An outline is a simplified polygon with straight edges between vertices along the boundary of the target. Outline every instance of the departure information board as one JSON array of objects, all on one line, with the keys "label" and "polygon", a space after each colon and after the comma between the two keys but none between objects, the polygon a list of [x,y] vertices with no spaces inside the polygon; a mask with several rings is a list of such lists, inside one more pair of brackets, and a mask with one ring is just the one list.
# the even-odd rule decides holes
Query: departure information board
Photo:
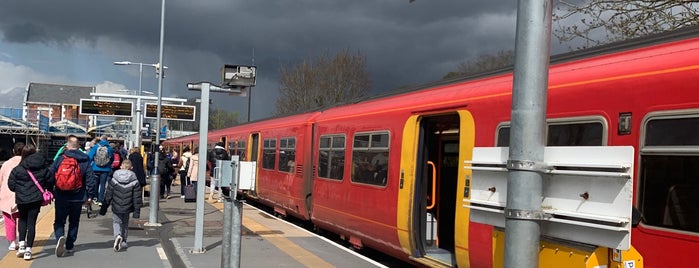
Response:
[{"label": "departure information board", "polygon": [[127,102],[108,100],[80,99],[80,115],[114,116],[125,117],[132,117],[132,102]]},{"label": "departure information board", "polygon": [[[161,119],[175,120],[188,121],[194,121],[195,117],[195,106],[183,105],[161,104]],[[145,116],[147,118],[157,119],[157,104],[153,103],[146,103]]]}]

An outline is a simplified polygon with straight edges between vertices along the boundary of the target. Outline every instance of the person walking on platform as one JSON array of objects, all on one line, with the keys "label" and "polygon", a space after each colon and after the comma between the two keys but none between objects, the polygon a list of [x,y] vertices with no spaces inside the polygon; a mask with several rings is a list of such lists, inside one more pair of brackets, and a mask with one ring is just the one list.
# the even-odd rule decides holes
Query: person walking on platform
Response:
[{"label": "person walking on platform", "polygon": [[135,173],[141,187],[145,186],[147,183],[146,179],[146,175],[144,167],[144,162],[143,158],[140,153],[139,148],[135,147],[130,149],[128,157],[128,160],[130,160],[132,164],[132,168],[131,170]]},{"label": "person walking on platform", "polygon": [[[19,247],[17,251],[16,256],[25,258],[23,260],[32,260],[32,255],[31,249],[33,245],[36,233],[36,224],[41,205],[44,200],[42,190],[53,188],[54,180],[48,168],[45,167],[46,159],[44,155],[37,152],[34,145],[28,144],[23,147],[22,152],[22,158],[20,164],[11,171],[8,182],[8,188],[15,193],[15,201],[17,205],[19,213]],[[37,184],[38,184],[44,189],[40,189]]]},{"label": "person walking on platform", "polygon": [[11,251],[17,250],[19,246],[17,243],[17,222],[19,218],[19,214],[15,198],[15,193],[8,188],[8,182],[11,171],[20,164],[22,150],[25,145],[23,142],[16,142],[12,151],[14,156],[3,163],[0,169],[0,211],[2,211],[6,236],[9,244],[8,250]]},{"label": "person walking on platform", "polygon": [[171,161],[166,155],[164,150],[161,151],[159,155],[158,165],[158,169],[157,171],[160,176],[161,181],[160,186],[160,198],[171,199],[170,192],[171,192],[172,176],[174,173],[174,169]]},{"label": "person walking on platform", "polygon": [[140,210],[142,206],[141,187],[135,173],[131,171],[132,165],[131,160],[124,160],[120,169],[114,172],[113,178],[108,182],[105,197],[104,203],[100,209],[99,214],[106,215],[108,206],[112,205],[113,221],[113,233],[115,238],[113,247],[116,252],[127,247],[128,230],[129,220],[129,213],[133,212],[133,218],[140,218]]},{"label": "person walking on platform", "polygon": [[92,170],[96,179],[99,184],[97,200],[96,204],[100,205],[103,200],[106,182],[109,180],[109,176],[112,170],[111,165],[114,160],[114,152],[112,148],[107,140],[108,136],[102,135],[100,140],[97,144],[93,146],[88,154],[89,158],[92,162]]},{"label": "person walking on platform", "polygon": [[[97,182],[88,155],[78,150],[79,146],[78,138],[71,138],[68,143],[67,150],[53,163],[49,169],[56,179],[54,210],[55,208],[54,233],[57,240],[55,252],[56,256],[62,257],[67,253],[73,253],[75,244],[77,238],[82,206],[84,204],[89,204],[97,197]],[[66,235],[65,228],[66,220],[68,220],[68,231]]]},{"label": "person walking on platform", "polygon": [[217,181],[217,179],[220,179],[215,177],[215,171],[217,160],[230,160],[231,158],[229,154],[224,147],[226,145],[222,142],[217,142],[213,150],[210,151],[207,157],[207,161],[211,164],[210,176],[212,177],[210,191],[209,199],[212,199],[215,191],[217,187],[219,192],[218,196],[220,202],[222,191],[226,195],[228,195],[227,190],[220,187],[220,181]]},{"label": "person walking on platform", "polygon": [[198,175],[199,156],[198,151],[199,151],[198,147],[194,147],[191,157],[189,159],[189,165],[186,176],[189,178],[191,183],[195,189],[197,189]]},{"label": "person walking on platform", "polygon": [[193,155],[191,154],[189,146],[184,146],[182,156],[180,157],[178,167],[179,165],[179,173],[181,193],[181,198],[184,198],[184,195],[185,187],[189,184],[187,174],[190,162],[190,157]]}]

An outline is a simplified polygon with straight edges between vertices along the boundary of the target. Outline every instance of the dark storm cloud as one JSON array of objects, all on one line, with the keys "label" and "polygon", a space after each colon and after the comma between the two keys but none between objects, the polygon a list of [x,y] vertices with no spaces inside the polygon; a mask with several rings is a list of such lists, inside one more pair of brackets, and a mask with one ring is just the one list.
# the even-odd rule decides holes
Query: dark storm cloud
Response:
[{"label": "dark storm cloud", "polygon": [[[172,68],[178,78],[187,82],[216,78],[221,63],[249,64],[255,50],[255,65],[268,76],[262,84],[270,86],[277,81],[279,66],[294,64],[300,60],[315,57],[325,52],[332,53],[345,49],[365,55],[376,93],[402,85],[435,81],[470,57],[514,47],[514,19],[516,1],[418,0],[412,3],[408,1],[365,0],[349,1],[309,0],[249,1],[213,0],[200,1],[168,0],[166,4],[165,35],[165,63]],[[5,1],[0,11],[0,29],[6,42],[26,42],[63,43],[78,39],[91,41],[101,38],[123,42],[155,51],[159,45],[160,0],[95,1],[90,0],[51,1],[26,0],[22,1]],[[211,53],[219,58],[219,62],[201,60],[187,53]],[[206,68],[196,66],[212,65]]]}]

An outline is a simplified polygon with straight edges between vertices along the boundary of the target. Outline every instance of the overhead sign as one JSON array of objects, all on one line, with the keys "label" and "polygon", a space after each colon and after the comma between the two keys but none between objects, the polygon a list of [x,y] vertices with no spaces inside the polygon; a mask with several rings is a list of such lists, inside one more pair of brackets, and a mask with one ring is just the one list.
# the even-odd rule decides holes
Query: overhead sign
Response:
[{"label": "overhead sign", "polygon": [[235,87],[251,87],[256,85],[256,66],[232,65],[224,65],[222,69],[222,76],[223,84],[228,86]]},{"label": "overhead sign", "polygon": [[[195,106],[185,105],[161,104],[161,119],[175,120],[188,121],[194,121],[195,115]],[[157,119],[157,104],[153,103],[146,103],[145,116],[147,118]]]},{"label": "overhead sign", "polygon": [[80,99],[80,115],[116,116],[123,117],[132,117],[132,102],[128,102],[108,100]]}]

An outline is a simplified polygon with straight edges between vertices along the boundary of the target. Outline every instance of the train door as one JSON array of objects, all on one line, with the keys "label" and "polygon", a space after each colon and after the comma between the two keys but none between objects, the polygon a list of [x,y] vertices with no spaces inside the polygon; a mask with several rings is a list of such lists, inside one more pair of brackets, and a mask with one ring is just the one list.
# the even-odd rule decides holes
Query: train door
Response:
[{"label": "train door", "polygon": [[[410,212],[405,215],[409,223],[405,226],[409,234],[409,238],[402,237],[401,244],[414,260],[430,266],[457,266],[457,255],[463,255],[463,251],[468,247],[467,237],[468,215],[460,205],[464,196],[464,183],[465,172],[463,168],[463,161],[470,156],[468,149],[473,147],[472,120],[469,112],[459,112],[429,116],[414,116],[405,126],[401,166],[401,174],[399,202],[404,201],[410,200],[410,206],[405,208]],[[399,203],[399,211],[404,207]],[[462,131],[465,127],[469,131]],[[412,128],[407,124],[413,124]]]},{"label": "train door", "polygon": [[[246,160],[254,162],[259,163],[258,158],[260,147],[259,149],[260,142],[259,144],[260,134],[258,133],[253,133],[250,137],[250,145],[249,149],[245,150],[249,152],[249,158]],[[252,191],[247,194],[254,196],[257,196],[257,193],[258,185],[255,185],[255,190]],[[258,170],[261,167],[257,166],[257,170],[255,172],[255,178],[259,178]],[[255,179],[255,184],[257,184],[259,180]]]}]

